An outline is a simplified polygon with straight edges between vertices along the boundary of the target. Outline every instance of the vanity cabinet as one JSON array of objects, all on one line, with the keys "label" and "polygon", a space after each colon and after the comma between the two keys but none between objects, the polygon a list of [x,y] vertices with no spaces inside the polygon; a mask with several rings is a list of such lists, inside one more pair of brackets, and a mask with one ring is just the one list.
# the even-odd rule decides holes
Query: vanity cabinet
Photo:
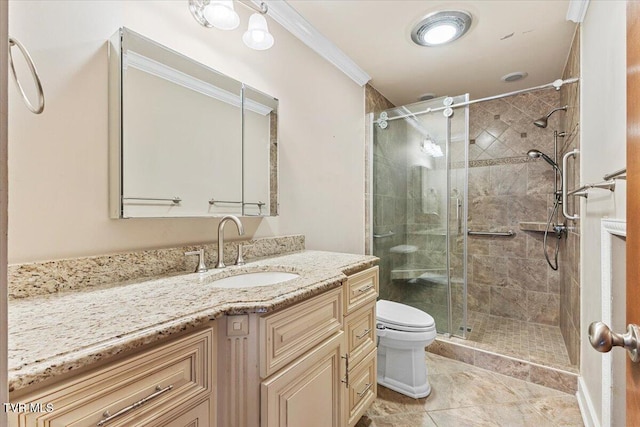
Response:
[{"label": "vanity cabinet", "polygon": [[218,320],[219,376],[218,426],[243,427],[298,427],[353,427],[376,398],[376,364],[375,303],[378,292],[378,268],[374,267],[348,277],[342,286],[272,313],[229,316]]},{"label": "vanity cabinet", "polygon": [[97,426],[114,427],[119,426],[180,427],[196,425],[213,426],[215,421],[214,403],[215,359],[213,351],[214,330],[210,327],[154,348],[92,370],[24,395],[12,396],[12,401],[26,404],[28,409],[33,404],[52,405],[53,411],[9,413],[11,427],[60,427],[65,426],[76,427]]},{"label": "vanity cabinet", "polygon": [[378,292],[378,268],[374,267],[348,276],[341,286],[293,304],[281,303],[284,307],[273,312],[222,316],[204,328],[118,358],[114,361],[87,366],[74,374],[67,374],[53,382],[26,388],[11,395],[11,402],[45,409],[47,404],[52,405],[53,411],[8,413],[10,427],[116,427],[133,426],[156,427],[216,426],[223,427],[353,427],[376,397],[376,364],[375,303]]}]

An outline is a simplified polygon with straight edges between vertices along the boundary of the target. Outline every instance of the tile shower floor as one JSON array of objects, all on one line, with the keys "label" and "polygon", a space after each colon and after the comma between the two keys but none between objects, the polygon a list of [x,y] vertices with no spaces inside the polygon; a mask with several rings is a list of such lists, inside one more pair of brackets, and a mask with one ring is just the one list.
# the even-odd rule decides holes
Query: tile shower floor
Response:
[{"label": "tile shower floor", "polygon": [[550,367],[562,369],[571,372],[577,372],[577,367],[570,362],[564,341],[559,327],[532,323],[475,312],[469,312],[467,326],[472,329],[465,341],[457,341],[467,345]]},{"label": "tile shower floor", "polygon": [[584,426],[575,396],[552,389],[509,377],[436,355],[427,353],[426,358],[432,390],[430,397],[419,399],[413,399],[392,391],[382,386],[378,386],[378,397],[368,411],[356,425],[356,427],[427,427],[500,426],[510,427],[525,426],[539,427],[574,426]]}]

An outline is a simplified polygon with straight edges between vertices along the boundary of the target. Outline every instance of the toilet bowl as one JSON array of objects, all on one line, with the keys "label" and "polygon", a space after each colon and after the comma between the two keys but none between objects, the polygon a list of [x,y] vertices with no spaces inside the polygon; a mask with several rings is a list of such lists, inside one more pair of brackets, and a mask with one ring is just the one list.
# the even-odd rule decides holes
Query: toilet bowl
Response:
[{"label": "toilet bowl", "polygon": [[425,359],[425,347],[434,341],[436,334],[435,320],[428,314],[416,308],[387,300],[379,300],[376,305],[377,313],[377,320],[376,329],[378,340],[377,383],[405,395],[415,398],[421,398],[429,395],[432,390],[428,381]]}]

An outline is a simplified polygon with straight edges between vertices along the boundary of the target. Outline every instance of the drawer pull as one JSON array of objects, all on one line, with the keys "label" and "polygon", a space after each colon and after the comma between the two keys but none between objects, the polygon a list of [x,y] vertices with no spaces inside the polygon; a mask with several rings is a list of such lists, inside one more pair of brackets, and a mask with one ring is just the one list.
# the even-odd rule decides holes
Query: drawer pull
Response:
[{"label": "drawer pull", "polygon": [[368,383],[366,386],[362,391],[357,393],[358,396],[361,397],[368,391],[369,391],[372,385],[371,383]]},{"label": "drawer pull", "polygon": [[359,289],[358,290],[359,293],[364,293],[374,288],[374,286],[375,285],[371,284],[367,286]]},{"label": "drawer pull", "polygon": [[371,331],[370,327],[369,329],[365,329],[362,333],[362,334],[356,336],[357,339],[361,339],[367,336]]},{"label": "drawer pull", "polygon": [[160,386],[156,386],[156,391],[149,395],[134,403],[129,406],[124,408],[113,414],[110,414],[108,410],[103,413],[104,419],[97,423],[97,427],[101,427],[119,417],[141,406],[165,393],[169,391],[173,388],[173,385],[170,385],[162,389]]},{"label": "drawer pull", "polygon": [[346,374],[344,378],[344,379],[341,380],[342,384],[343,382],[348,390],[349,386],[349,354],[347,353],[345,353],[345,355],[340,357],[343,359],[345,359],[346,371],[345,369]]}]

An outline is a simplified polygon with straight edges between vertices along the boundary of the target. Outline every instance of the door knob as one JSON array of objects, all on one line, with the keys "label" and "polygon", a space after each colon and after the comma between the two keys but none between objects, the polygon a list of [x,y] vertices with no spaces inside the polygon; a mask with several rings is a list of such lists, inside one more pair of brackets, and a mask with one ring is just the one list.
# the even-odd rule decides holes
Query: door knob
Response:
[{"label": "door knob", "polygon": [[589,325],[588,333],[590,342],[593,348],[600,352],[609,352],[615,346],[624,347],[628,352],[630,359],[634,362],[640,361],[640,330],[638,326],[634,324],[629,324],[625,334],[620,334],[614,333],[604,322],[594,322]]}]

